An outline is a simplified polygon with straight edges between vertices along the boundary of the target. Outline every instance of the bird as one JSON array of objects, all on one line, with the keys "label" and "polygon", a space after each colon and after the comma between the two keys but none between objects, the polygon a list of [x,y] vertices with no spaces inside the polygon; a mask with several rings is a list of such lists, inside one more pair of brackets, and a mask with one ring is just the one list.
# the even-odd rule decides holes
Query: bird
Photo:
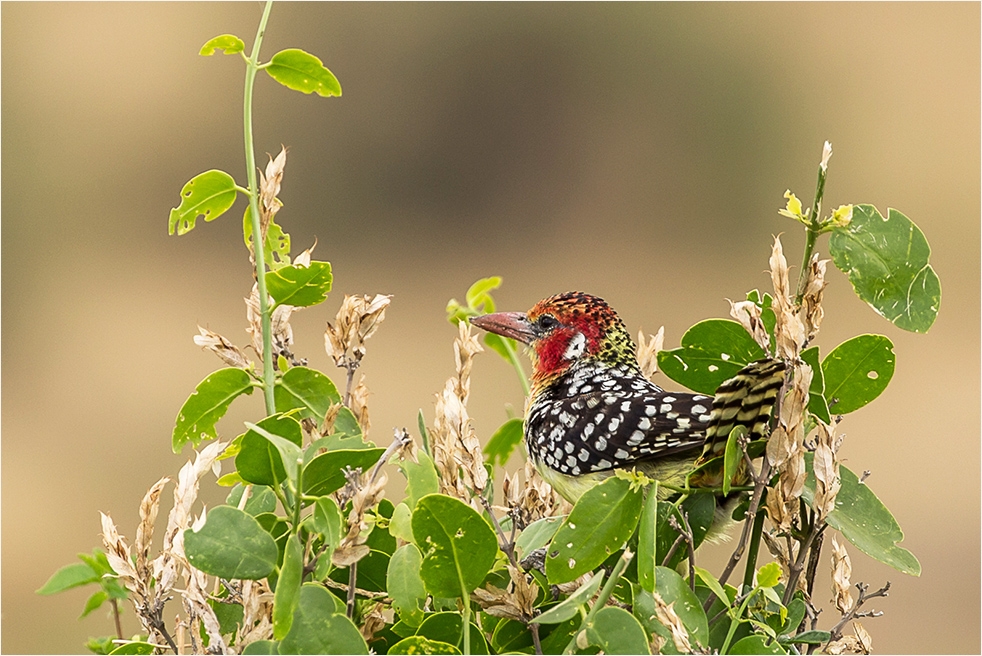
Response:
[{"label": "bird", "polygon": [[[720,487],[723,469],[697,480],[687,480],[694,467],[723,453],[732,428],[744,425],[751,440],[765,437],[769,431],[772,410],[784,382],[785,363],[769,357],[750,363],[720,385],[714,396],[664,390],[643,375],[637,359],[635,344],[618,314],[602,298],[574,290],[538,301],[528,312],[499,312],[473,317],[471,323],[491,333],[515,339],[526,346],[532,361],[531,390],[525,409],[524,440],[528,455],[541,476],[563,497],[573,504],[588,490],[619,470],[634,470],[674,487],[691,486]],[[667,497],[672,491],[659,488],[659,497]],[[739,486],[748,480],[743,467],[743,480],[734,482]],[[736,503],[718,505],[717,515],[725,505],[735,508]]]}]

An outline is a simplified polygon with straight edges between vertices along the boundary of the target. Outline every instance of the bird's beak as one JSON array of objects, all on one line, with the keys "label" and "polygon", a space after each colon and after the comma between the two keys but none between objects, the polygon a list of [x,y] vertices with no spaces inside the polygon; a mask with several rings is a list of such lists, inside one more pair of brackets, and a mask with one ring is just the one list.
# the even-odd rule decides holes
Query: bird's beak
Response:
[{"label": "bird's beak", "polygon": [[470,318],[471,323],[487,331],[506,337],[512,338],[526,345],[530,344],[535,337],[526,313],[518,312],[501,312]]}]

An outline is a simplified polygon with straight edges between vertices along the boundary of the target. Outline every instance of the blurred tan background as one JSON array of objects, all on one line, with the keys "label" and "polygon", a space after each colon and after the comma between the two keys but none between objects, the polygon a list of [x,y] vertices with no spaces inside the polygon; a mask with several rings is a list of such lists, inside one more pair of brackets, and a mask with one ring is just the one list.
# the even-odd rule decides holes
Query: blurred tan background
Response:
[{"label": "blurred tan background", "polygon": [[[901,209],[926,232],[944,291],[940,317],[929,335],[907,335],[861,304],[838,271],[832,275],[820,344],[824,352],[862,331],[886,334],[896,343],[897,375],[880,400],[847,418],[844,454],[852,470],[873,470],[869,483],[896,516],[924,570],[920,579],[900,574],[851,549],[855,581],[894,582],[890,597],[872,604],[886,616],[865,622],[878,652],[978,652],[980,648],[980,214],[980,9],[978,4],[286,4],[274,5],[263,54],[298,46],[318,55],[343,83],[343,98],[304,97],[260,76],[255,94],[258,156],[290,146],[279,221],[293,235],[294,253],[318,239],[316,255],[335,264],[335,291],[325,306],[296,315],[296,352],[333,376],[321,335],[344,293],[394,293],[385,324],[370,342],[366,364],[375,440],[387,442],[392,426],[414,426],[419,407],[432,419],[433,397],[452,370],[451,329],[443,307],[479,277],[501,274],[500,309],[524,310],[545,295],[578,288],[606,297],[635,332],[666,326],[666,347],[675,347],[685,329],[702,318],[727,316],[727,299],[764,286],[771,235],[783,232],[789,259],[797,266],[803,240],[796,224],[777,215],[787,187],[810,205],[823,140],[834,143],[826,206],[864,202]],[[236,57],[199,58],[198,47],[216,34],[235,33],[251,47],[262,4],[4,4],[2,8],[2,276],[2,651],[78,652],[85,638],[113,631],[103,612],[76,621],[88,592],[77,590],[46,599],[33,594],[54,570],[99,544],[98,510],[111,512],[128,538],[134,534],[140,497],[161,475],[175,475],[189,453],[171,454],[170,435],[177,410],[198,381],[221,364],[190,341],[199,323],[245,345],[243,300],[252,283],[241,235],[242,201],[227,215],[180,238],[167,236],[167,217],[187,179],[209,168],[225,169],[245,185],[241,119],[243,63]],[[491,353],[476,364],[472,408],[479,433],[487,437],[505,417],[504,404],[522,407],[521,393],[509,368]],[[256,395],[238,402],[219,427],[226,438],[262,412]],[[818,601],[829,598],[827,568],[818,583]],[[127,608],[125,631],[139,628]]]}]

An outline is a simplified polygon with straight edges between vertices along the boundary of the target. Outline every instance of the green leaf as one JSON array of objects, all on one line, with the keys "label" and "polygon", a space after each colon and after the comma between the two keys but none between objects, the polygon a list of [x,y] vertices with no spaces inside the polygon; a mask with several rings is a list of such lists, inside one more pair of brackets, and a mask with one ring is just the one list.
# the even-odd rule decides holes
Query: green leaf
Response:
[{"label": "green leaf", "polygon": [[273,626],[273,636],[275,640],[282,640],[288,633],[292,625],[294,617],[294,612],[298,604],[303,570],[303,549],[296,534],[291,534],[287,540],[283,561],[276,584],[272,616]]},{"label": "green leaf", "polygon": [[831,639],[831,634],[827,631],[814,630],[810,631],[806,631],[787,639],[787,642],[804,644],[819,645],[826,643]]},{"label": "green leaf", "polygon": [[58,569],[36,593],[42,595],[49,595],[61,592],[76,587],[100,581],[101,575],[86,563],[72,563]]},{"label": "green leaf", "polygon": [[81,619],[85,617],[102,606],[103,603],[109,599],[109,594],[102,589],[98,590],[88,598],[79,619]]},{"label": "green leaf", "polygon": [[520,558],[524,558],[537,549],[544,547],[550,542],[564,520],[562,516],[543,517],[531,523],[522,531],[516,541],[516,550]]},{"label": "green leaf", "polygon": [[408,504],[411,508],[415,506],[419,499],[425,496],[439,491],[439,480],[434,464],[430,456],[424,452],[418,452],[416,464],[410,460],[403,460],[398,465],[399,469],[407,479],[406,495]]},{"label": "green leaf", "polygon": [[638,557],[637,561],[638,581],[642,588],[650,592],[655,589],[655,568],[660,562],[656,560],[657,552],[658,494],[658,484],[656,480],[648,489],[642,508],[638,534]]},{"label": "green leaf", "polygon": [[599,610],[586,628],[589,644],[599,647],[606,654],[651,654],[647,634],[636,618],[624,609],[618,607],[608,606]]},{"label": "green leaf", "polygon": [[501,357],[510,363],[511,361],[511,354],[518,350],[516,340],[491,333],[485,332],[482,337],[485,345],[489,348],[497,353]]},{"label": "green leaf", "polygon": [[633,489],[629,481],[615,477],[610,477],[583,494],[548,546],[545,566],[547,578],[552,585],[568,582],[597,567],[622,546],[631,536],[639,520],[642,502],[642,489]]},{"label": "green leaf", "polygon": [[725,446],[724,457],[724,474],[722,483],[723,495],[729,495],[733,479],[736,475],[739,466],[743,458],[743,453],[739,445],[739,440],[747,435],[747,427],[742,425],[737,425],[730,432]]},{"label": "green leaf", "polygon": [[387,653],[391,655],[400,654],[461,654],[460,650],[455,646],[447,643],[428,639],[422,636],[413,635],[398,642],[390,648]]},{"label": "green leaf", "polygon": [[[455,612],[439,612],[427,614],[426,618],[418,629],[416,635],[431,640],[460,647],[462,646],[462,629],[463,625],[461,613]],[[471,654],[488,654],[487,644],[479,627],[471,622],[470,639]]]},{"label": "green leaf", "polygon": [[[871,557],[904,573],[919,577],[921,570],[919,562],[911,552],[897,544],[905,538],[903,532],[893,516],[865,483],[860,483],[858,477],[845,466],[839,465],[841,487],[836,497],[836,507],[829,515],[826,521],[828,525],[842,533],[852,544]],[[814,502],[815,478],[813,471],[813,453],[805,453],[808,473],[802,495],[803,500],[810,505]]]},{"label": "green leaf", "polygon": [[295,484],[297,480],[298,471],[302,458],[302,452],[299,446],[291,440],[273,433],[262,427],[245,421],[246,427],[271,443],[275,448],[280,458],[280,462],[287,478]]},{"label": "green leaf", "polygon": [[235,459],[236,468],[243,480],[260,485],[274,485],[283,482],[288,477],[284,468],[283,450],[289,451],[294,464],[292,480],[296,478],[295,461],[303,438],[300,423],[291,416],[273,415],[259,422],[259,428],[291,444],[293,448],[284,444],[279,446],[265,436],[250,428],[240,439],[240,449]]},{"label": "green leaf", "polygon": [[284,266],[268,273],[266,278],[267,288],[277,305],[288,305],[296,307],[306,307],[316,305],[324,301],[331,290],[333,281],[331,266],[330,262],[312,261],[309,266],[305,266],[296,264]]},{"label": "green leaf", "polygon": [[[274,492],[269,487],[263,486],[253,487],[243,509],[248,514],[254,516],[264,513],[273,512],[276,508],[277,500]],[[242,484],[237,484],[230,493],[226,499],[226,505],[237,508],[244,492],[245,488]]]},{"label": "green leaf", "polygon": [[[290,264],[290,257],[291,239],[289,234],[284,232],[281,226],[276,223],[274,218],[270,222],[267,228],[266,239],[264,246],[264,259],[270,271],[274,271]],[[253,250],[251,207],[247,206],[244,214],[243,229],[244,241],[247,248],[251,254]]]},{"label": "green leaf", "polygon": [[563,601],[543,613],[532,620],[533,623],[548,624],[560,624],[580,614],[581,607],[586,606],[599,589],[604,577],[603,572],[594,572],[587,581],[582,584],[579,588]]},{"label": "green leaf", "polygon": [[492,436],[484,448],[484,452],[491,464],[504,467],[516,446],[520,443],[523,437],[523,420],[519,418],[512,418],[503,423]]},{"label": "green leaf", "polygon": [[262,528],[257,520],[244,512],[229,506],[217,506],[208,512],[204,526],[199,530],[187,529],[184,534],[184,548],[190,564],[206,573],[228,579],[242,579],[259,580],[270,574],[276,566],[278,558],[278,550],[272,537]]},{"label": "green leaf", "polygon": [[741,325],[735,321],[720,319],[708,319],[695,324],[683,335],[680,348],[658,352],[658,366],[668,377],[690,389],[703,394],[713,395],[722,383],[736,374],[743,366],[765,356],[764,352]]},{"label": "green leaf", "polygon": [[322,421],[331,405],[341,402],[340,396],[333,382],[324,374],[316,370],[298,366],[290,369],[277,381],[274,390],[275,405],[278,412],[286,412],[297,408],[301,409],[300,417],[305,418],[315,418]]},{"label": "green leaf", "polygon": [[696,566],[694,569],[696,574],[709,590],[711,590],[715,597],[727,607],[730,605],[730,601],[718,579],[707,570]]},{"label": "green leaf", "polygon": [[234,204],[238,192],[233,178],[227,173],[217,170],[211,170],[195,176],[182,187],[180,206],[171,210],[168,225],[169,234],[183,235],[193,230],[198,216],[204,216],[205,221],[212,221],[224,213]]},{"label": "green leaf", "polygon": [[809,390],[809,396],[808,411],[827,424],[831,424],[831,418],[825,395],[825,383],[823,371],[820,364],[818,347],[811,347],[801,352],[801,359],[812,368],[813,375]]},{"label": "green leaf", "polygon": [[307,523],[309,528],[323,536],[324,542],[328,546],[324,552],[329,555],[338,547],[342,536],[342,527],[343,521],[340,509],[336,501],[328,496],[319,496],[314,504],[314,510]]},{"label": "green leaf", "polygon": [[750,635],[741,639],[731,646],[728,652],[730,654],[787,654],[776,641],[768,644],[764,637],[759,635]]},{"label": "green leaf", "polygon": [[258,640],[260,641],[253,642],[246,646],[241,653],[244,655],[274,655],[279,654],[277,642],[267,640]]},{"label": "green leaf", "polygon": [[112,655],[143,655],[154,654],[156,649],[156,645],[143,641],[130,641],[119,646],[108,653]]},{"label": "green leaf", "polygon": [[233,400],[244,393],[251,394],[253,390],[249,376],[244,370],[237,368],[224,368],[213,373],[204,379],[184,403],[178,414],[172,437],[172,448],[175,453],[179,453],[185,444],[189,442],[196,448],[203,440],[218,437],[215,425],[225,413]]},{"label": "green leaf", "polygon": [[368,647],[356,626],[344,615],[339,612],[339,605],[334,596],[319,584],[307,583],[300,588],[299,602],[296,609],[290,632],[280,643],[279,652],[286,654],[368,654]]},{"label": "green leaf", "polygon": [[498,544],[493,531],[485,519],[469,506],[456,499],[438,494],[431,494],[420,499],[413,511],[412,524],[415,541],[424,555],[420,573],[427,591],[435,597],[465,597],[479,586],[489,571],[498,552]]},{"label": "green leaf", "polygon": [[466,293],[465,297],[468,307],[477,312],[484,314],[494,312],[496,308],[490,292],[500,287],[503,279],[499,276],[493,276],[484,278],[478,280],[472,284]]},{"label": "green leaf", "polygon": [[890,382],[895,368],[895,357],[892,343],[887,337],[880,335],[860,335],[838,345],[825,359],[822,363],[826,391],[825,396],[830,402],[830,410],[838,415],[848,413],[863,407],[880,395]]},{"label": "green leaf", "polygon": [[829,249],[836,266],[848,276],[858,296],[878,313],[902,329],[920,333],[927,332],[936,319],[941,299],[940,279],[928,262],[931,250],[924,235],[912,221],[900,212],[890,208],[885,219],[873,205],[855,205],[849,225],[834,228],[829,243]]},{"label": "green leaf", "polygon": [[399,614],[400,619],[414,626],[419,626],[423,619],[422,607],[427,595],[420,574],[422,562],[422,556],[418,549],[412,544],[406,544],[396,550],[389,561],[387,571],[388,594],[393,599],[393,607]]},{"label": "green leaf", "polygon": [[213,38],[204,44],[199,51],[199,55],[204,56],[210,56],[214,54],[216,50],[222,50],[224,55],[230,55],[244,51],[245,45],[243,41],[237,36],[229,34],[224,34]]},{"label": "green leaf", "polygon": [[[709,646],[709,629],[707,617],[697,596],[693,593],[688,584],[675,570],[659,566],[656,569],[656,591],[666,603],[673,604],[673,608],[687,630],[691,641],[705,646]],[[668,629],[658,621],[655,610],[655,603],[652,595],[646,591],[639,589],[635,596],[634,613],[647,631],[657,633],[671,642],[671,637]]]},{"label": "green leaf", "polygon": [[341,96],[342,92],[340,84],[332,72],[325,67],[320,59],[300,49],[286,49],[275,54],[264,70],[275,80],[288,88],[308,94],[315,92],[322,97]]},{"label": "green leaf", "polygon": [[772,588],[779,583],[781,575],[781,568],[779,564],[775,562],[771,562],[761,567],[757,573],[757,585],[762,588]]},{"label": "green leaf", "polygon": [[385,449],[368,449],[366,450],[346,450],[330,451],[316,457],[304,467],[303,486],[303,493],[314,496],[323,496],[334,492],[342,488],[345,483],[344,468],[349,466],[353,469],[361,468],[363,472],[367,472],[378,460],[384,453]]},{"label": "green leaf", "polygon": [[414,537],[412,533],[411,520],[412,512],[406,502],[400,502],[395,508],[389,526],[389,531],[392,536],[409,543],[414,543]]}]

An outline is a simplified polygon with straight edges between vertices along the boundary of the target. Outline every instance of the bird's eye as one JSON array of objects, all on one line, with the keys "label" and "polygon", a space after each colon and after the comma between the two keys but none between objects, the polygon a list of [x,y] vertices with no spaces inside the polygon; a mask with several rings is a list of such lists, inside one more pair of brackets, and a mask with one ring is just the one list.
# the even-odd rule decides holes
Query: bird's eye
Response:
[{"label": "bird's eye", "polygon": [[548,314],[544,314],[537,319],[536,323],[539,329],[546,331],[550,330],[559,324],[558,320],[553,316]]}]

